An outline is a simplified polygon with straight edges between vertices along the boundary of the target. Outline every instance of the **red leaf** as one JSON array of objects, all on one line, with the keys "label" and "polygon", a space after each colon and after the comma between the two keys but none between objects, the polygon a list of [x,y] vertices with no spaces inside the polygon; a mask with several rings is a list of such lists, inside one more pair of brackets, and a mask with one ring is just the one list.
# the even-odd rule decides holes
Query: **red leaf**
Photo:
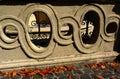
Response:
[{"label": "red leaf", "polygon": [[17,75],[17,71],[15,70],[11,72],[11,77],[13,77]]},{"label": "red leaf", "polygon": [[115,79],[115,77],[113,76],[111,76],[110,79]]},{"label": "red leaf", "polygon": [[109,72],[109,70],[105,68],[101,70],[104,72]]},{"label": "red leaf", "polygon": [[32,73],[28,73],[26,76],[28,77],[36,75],[36,73],[34,72],[30,72]]},{"label": "red leaf", "polygon": [[74,74],[69,73],[71,74],[68,74],[68,79],[72,79],[73,75]]},{"label": "red leaf", "polygon": [[0,76],[4,76],[6,74],[4,72],[0,71]]},{"label": "red leaf", "polygon": [[66,66],[67,70],[70,70],[75,68],[75,66],[73,65],[71,66]]},{"label": "red leaf", "polygon": [[91,69],[96,69],[97,67],[97,65],[95,64],[88,64]]},{"label": "red leaf", "polygon": [[99,79],[104,79],[104,77],[100,75],[97,75],[95,76]]},{"label": "red leaf", "polygon": [[17,72],[17,75],[21,76],[26,75],[22,72]]},{"label": "red leaf", "polygon": [[31,72],[31,70],[29,69],[22,69],[22,72],[26,74]]}]

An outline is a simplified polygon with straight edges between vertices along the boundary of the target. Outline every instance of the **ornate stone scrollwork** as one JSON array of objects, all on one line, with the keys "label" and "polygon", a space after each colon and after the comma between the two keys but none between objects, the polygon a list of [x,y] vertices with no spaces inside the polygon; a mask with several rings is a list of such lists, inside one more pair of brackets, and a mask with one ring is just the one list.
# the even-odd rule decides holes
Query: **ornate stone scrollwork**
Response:
[{"label": "ornate stone scrollwork", "polygon": [[[60,45],[68,45],[70,44],[73,43],[73,40],[71,39],[72,38],[72,33],[70,33],[71,30],[73,30],[73,29],[71,29],[71,28],[73,28],[74,22],[73,22],[74,20],[73,20],[74,18],[72,16],[60,17],[56,10],[54,9],[54,7],[50,5],[46,5],[51,8],[52,11],[53,11],[56,18],[56,23],[58,24],[54,27],[55,28],[54,30],[55,30],[54,32],[56,33],[54,34],[54,38],[57,43],[59,43]],[[66,32],[65,31],[63,32],[62,28],[65,28],[66,29]],[[68,33],[69,30],[69,33]],[[68,24],[70,24],[68,25]],[[71,25],[69,26],[69,25]],[[70,28],[70,29],[69,29]],[[69,33],[70,33],[70,34]]]},{"label": "ornate stone scrollwork", "polygon": [[110,42],[115,41],[116,37],[116,34],[119,28],[120,18],[119,16],[115,15],[111,15],[107,17],[105,22],[105,26],[102,31],[102,34],[101,35],[104,40]]},{"label": "ornate stone scrollwork", "polygon": [[[72,16],[68,16],[60,18],[60,24],[58,28],[58,32],[59,36],[58,42],[63,45],[68,45],[73,43],[74,42],[73,37],[74,37],[76,32],[78,29],[79,25],[76,19]],[[62,27],[65,31],[65,32],[62,31]]]},{"label": "ornate stone scrollwork", "polygon": [[79,26],[78,22],[77,21],[74,17],[75,16],[66,16],[60,17],[56,10],[54,9],[55,8],[50,5],[46,5],[52,9],[55,15],[56,19],[57,26],[55,26],[55,36],[54,37],[55,41],[61,45],[68,45],[73,43],[74,42],[73,38]]},{"label": "ornate stone scrollwork", "polygon": [[[98,6],[94,5],[85,5],[83,6],[77,10],[77,11],[75,15],[76,18],[80,25],[79,32],[75,34],[77,35],[75,37],[74,35],[75,44],[78,50],[83,53],[93,53],[97,51],[100,47],[102,39],[100,36],[101,31],[104,26],[104,14],[102,10]],[[90,30],[94,32],[88,33],[90,32],[89,29],[91,26],[93,29],[94,30]],[[85,27],[85,31],[81,29],[84,29],[84,25]],[[85,22],[85,23],[82,22],[86,21]],[[82,33],[86,32],[85,33],[85,34]]]},{"label": "ornate stone scrollwork", "polygon": [[21,24],[21,20],[13,16],[9,16],[5,15],[7,16],[2,16],[0,19],[0,38],[1,36],[0,42],[0,46],[6,49],[10,49],[15,48],[20,46],[19,42],[18,41],[18,37],[20,37],[21,33],[20,35],[21,30],[19,28],[21,27],[19,27]]},{"label": "ornate stone scrollwork", "polygon": [[[74,15],[74,12],[73,12],[69,15],[67,15],[67,12],[65,14],[61,15],[56,12],[61,10],[57,10],[50,5],[30,4],[28,5],[23,7],[23,9],[17,17],[13,16],[4,16],[0,17],[0,45],[2,48],[9,49],[13,49],[19,47],[21,47],[28,56],[36,59],[43,58],[47,57],[53,53],[55,48],[61,50],[59,47],[65,47],[65,46],[69,48],[69,44],[72,49],[77,48],[74,50],[78,53],[82,53],[86,54],[98,52],[101,47],[101,41],[102,43],[102,44],[109,41],[110,42],[115,40],[115,34],[117,31],[119,26],[119,22],[120,20],[119,16],[113,15],[109,16],[105,15],[103,10],[97,5],[92,4],[74,7],[75,9],[76,10],[72,9],[68,10],[68,12],[74,11],[76,11]],[[56,46],[56,43],[58,43],[58,46]]]},{"label": "ornate stone scrollwork", "polygon": [[[78,22],[76,20],[73,16],[68,16],[60,18],[60,23],[56,34],[57,34],[55,39],[56,39],[57,42],[62,45],[68,45],[73,43],[74,42],[73,38],[79,26]],[[62,29],[63,29],[63,30],[62,31]]]},{"label": "ornate stone scrollwork", "polygon": [[[49,56],[51,53],[52,55],[52,53],[54,49],[56,44],[55,43],[53,39],[55,34],[55,32],[53,32],[57,29],[54,27],[57,27],[57,24],[55,15],[53,11],[49,7],[45,5],[36,4],[32,4],[27,6],[26,6],[24,10],[23,10],[21,14],[20,12],[19,18],[21,18],[25,23],[27,30],[26,35],[25,33],[25,38],[23,39],[22,46],[25,51],[27,55],[33,58],[43,58]],[[37,33],[38,37],[39,36],[44,32],[45,32],[46,30],[49,36],[47,40],[39,39],[35,39],[31,38],[31,36],[32,32],[35,33]],[[35,18],[38,25],[38,26],[30,26],[29,24],[31,15],[34,15]],[[28,30],[32,27],[33,29],[33,31],[31,32]],[[45,23],[45,26],[43,26],[44,25]],[[48,23],[48,28],[47,26]],[[42,29],[42,25],[43,27]]]}]

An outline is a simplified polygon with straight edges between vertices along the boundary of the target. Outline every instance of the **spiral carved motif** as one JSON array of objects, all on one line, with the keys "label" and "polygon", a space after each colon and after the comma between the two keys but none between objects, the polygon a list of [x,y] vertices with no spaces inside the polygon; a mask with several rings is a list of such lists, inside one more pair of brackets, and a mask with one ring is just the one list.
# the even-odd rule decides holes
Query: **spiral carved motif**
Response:
[{"label": "spiral carved motif", "polygon": [[105,22],[105,26],[102,31],[102,34],[101,35],[103,39],[109,42],[115,41],[117,32],[118,32],[119,24],[120,20],[120,16],[115,15],[112,15],[108,16]]},{"label": "spiral carved motif", "polygon": [[[0,18],[0,34],[1,40],[0,38],[1,42],[0,40],[0,46],[7,49],[10,49],[19,47],[20,45],[18,41],[18,38],[21,37],[21,31],[22,31],[24,32],[24,28],[22,26],[22,30],[21,29],[21,27],[20,27],[22,24],[21,20],[13,16],[4,16]],[[18,33],[18,34],[19,35],[14,38],[10,38],[6,35],[4,31],[6,27],[10,27],[8,26],[12,26],[16,28]]]},{"label": "spiral carved motif", "polygon": [[[46,5],[51,8],[52,12],[53,11],[56,18],[56,22],[57,26],[55,26],[55,32],[54,30],[55,34],[54,37],[55,41],[61,45],[69,45],[73,43],[75,41],[72,39],[76,32],[79,26],[79,24],[75,18],[73,17],[75,16],[66,16],[60,17],[56,10],[54,9],[55,8],[50,5]],[[68,28],[67,31],[69,31],[69,35],[68,33],[64,35],[64,33],[63,35],[61,30],[63,26],[64,29],[64,27]]]}]

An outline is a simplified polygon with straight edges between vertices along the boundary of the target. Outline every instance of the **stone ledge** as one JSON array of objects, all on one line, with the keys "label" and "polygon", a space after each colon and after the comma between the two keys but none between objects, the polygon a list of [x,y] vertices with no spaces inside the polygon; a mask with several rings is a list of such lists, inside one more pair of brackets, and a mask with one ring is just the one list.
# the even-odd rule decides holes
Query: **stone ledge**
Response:
[{"label": "stone ledge", "polygon": [[6,61],[2,61],[0,64],[0,68],[1,70],[12,69],[18,69],[26,67],[33,67],[42,66],[40,67],[45,66],[51,66],[49,65],[53,66],[51,65],[67,64],[65,63],[69,64],[67,63],[77,62],[81,63],[86,62],[84,63],[89,63],[94,61],[95,62],[110,61],[114,60],[118,55],[118,53],[116,52],[104,52],[104,54],[101,52],[97,52],[99,53],[89,54],[75,55],[66,56],[62,57],[64,56],[60,57],[55,57],[43,59],[37,60],[38,59],[33,59],[19,60]]}]

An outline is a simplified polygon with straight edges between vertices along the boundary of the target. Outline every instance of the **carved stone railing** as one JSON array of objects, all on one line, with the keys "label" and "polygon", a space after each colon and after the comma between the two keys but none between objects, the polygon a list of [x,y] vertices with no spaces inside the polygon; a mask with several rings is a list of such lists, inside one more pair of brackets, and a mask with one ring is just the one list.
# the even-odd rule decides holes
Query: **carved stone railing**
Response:
[{"label": "carved stone railing", "polygon": [[17,6],[11,5],[1,5],[0,8],[0,62],[0,68],[7,68],[31,66],[37,66],[45,64],[52,64],[63,63],[79,61],[80,62],[88,60],[91,61],[98,61],[103,60],[114,59],[118,54],[116,50],[120,49],[119,48],[118,36],[119,32],[120,17],[119,14],[120,14],[119,7],[117,4],[92,4],[72,5],[70,6],[64,5],[58,6],[60,5],[53,5],[33,3],[28,3],[30,4],[22,5],[15,5]]}]

